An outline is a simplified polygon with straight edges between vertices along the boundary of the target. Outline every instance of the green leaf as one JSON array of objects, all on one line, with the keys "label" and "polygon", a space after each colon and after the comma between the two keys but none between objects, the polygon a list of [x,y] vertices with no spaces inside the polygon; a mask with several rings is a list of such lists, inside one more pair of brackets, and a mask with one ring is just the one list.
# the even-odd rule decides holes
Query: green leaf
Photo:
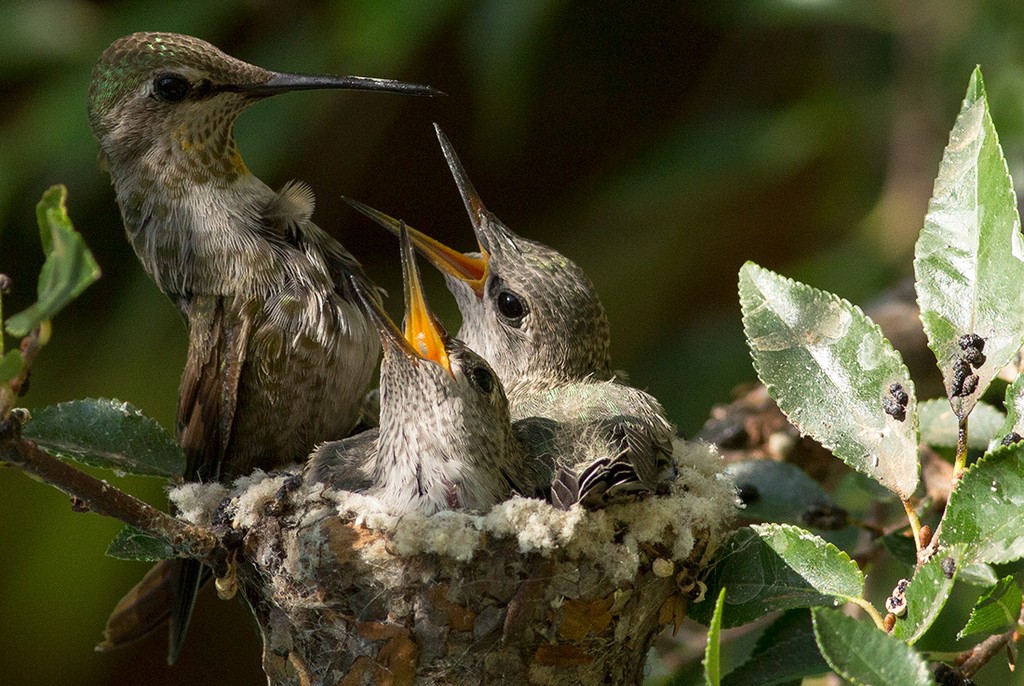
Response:
[{"label": "green leaf", "polygon": [[65,203],[68,190],[62,185],[56,185],[47,190],[37,206],[37,216],[43,250],[46,258],[39,276],[37,302],[21,312],[9,318],[6,323],[6,329],[13,336],[25,336],[38,324],[51,318],[92,283],[100,277],[100,269],[80,234],[76,231],[67,215]]},{"label": "green leaf", "polygon": [[62,458],[70,458],[88,465],[141,475],[172,477],[181,475],[184,459],[181,449],[172,437],[155,421],[130,404],[112,399],[88,399],[67,402],[33,411],[31,420],[25,424],[22,433],[24,437],[32,439],[42,448]]},{"label": "green leaf", "polygon": [[176,556],[173,548],[161,539],[150,536],[134,526],[126,525],[111,542],[105,554],[116,559],[128,560],[155,561],[172,558]]},{"label": "green leaf", "polygon": [[941,539],[946,546],[964,544],[964,564],[979,562],[997,563],[1014,561],[1024,556],[1024,460],[1024,444],[1019,443],[1000,448],[979,460],[965,472],[950,495],[941,525]]},{"label": "green leaf", "polygon": [[822,657],[816,644],[808,610],[800,609],[787,612],[774,621],[760,636],[748,660],[725,676],[722,682],[723,686],[775,686],[794,682],[829,671],[829,667]]},{"label": "green leaf", "polygon": [[24,359],[19,349],[13,349],[8,351],[0,359],[0,383],[6,383],[16,376],[22,369],[24,365]]},{"label": "green leaf", "polygon": [[[738,626],[762,617],[770,611],[824,605],[833,605],[862,597],[864,589],[863,574],[848,555],[829,543],[805,530],[789,525],[767,524],[741,528],[732,536],[719,553],[707,577],[708,597],[716,597],[723,587],[728,589],[722,620],[724,627]],[[711,620],[711,602],[692,605],[692,617],[705,624]]]},{"label": "green leaf", "polygon": [[845,615],[840,611],[827,608],[814,608],[812,612],[814,633],[821,653],[830,666],[839,676],[853,683],[875,686],[934,686],[934,682],[925,662],[915,650],[902,641],[881,631],[871,623],[859,621]]},{"label": "green leaf", "polygon": [[[935,447],[943,447],[956,448],[958,444],[959,421],[947,400],[938,399],[921,402],[918,407],[920,422],[921,441]],[[1006,421],[1006,416],[999,410],[986,402],[978,402],[971,414],[968,435],[968,448],[985,451],[993,439],[1002,437],[1001,428]]]},{"label": "green leaf", "polygon": [[[921,317],[931,350],[936,355],[954,413],[961,418],[968,414],[998,371],[1022,345],[1024,328],[1024,244],[1013,186],[989,111],[981,73],[975,69],[939,169],[924,225],[915,249],[915,274]],[[966,356],[961,337],[973,334],[984,338],[984,362],[956,372]],[[965,373],[977,376],[976,391],[957,393]]]},{"label": "green leaf", "polygon": [[720,686],[721,680],[720,647],[721,621],[726,589],[722,588],[718,596],[708,632],[703,664],[706,686]]},{"label": "green leaf", "polygon": [[988,589],[977,602],[966,625],[956,637],[960,639],[968,635],[978,633],[995,634],[1004,632],[1017,625],[1022,605],[1022,592],[1012,576],[1007,576]]},{"label": "green leaf", "polygon": [[753,459],[732,463],[726,467],[727,474],[733,478],[745,505],[741,515],[747,519],[780,523],[803,524],[809,506],[835,507],[835,503],[819,484],[798,467],[790,463]]},{"label": "green leaf", "polygon": [[[894,626],[893,635],[911,645],[915,643],[932,625],[944,606],[951,592],[959,567],[960,549],[943,550],[937,553],[915,573],[906,590],[907,612],[905,616],[898,618]],[[948,578],[943,570],[943,562],[952,557],[952,573]]]},{"label": "green leaf", "polygon": [[988,587],[994,585],[999,581],[994,569],[990,565],[982,563],[974,563],[972,564],[963,564],[958,566],[957,577],[958,581],[974,586],[983,587]]},{"label": "green leaf", "polygon": [[[804,433],[813,437],[852,467],[874,479],[906,500],[915,491],[918,481],[916,400],[912,383],[902,359],[876,326],[860,309],[834,295],[785,278],[749,262],[740,269],[739,288],[745,332],[758,375],[789,419]],[[904,413],[896,417],[886,413],[886,405],[893,412],[894,390],[905,404]]]},{"label": "green leaf", "polygon": [[[1024,438],[1024,374],[1020,374],[1006,389],[1005,398],[1006,417],[1002,426],[998,429],[993,441],[994,445],[989,447],[993,449],[1009,436],[1011,443],[1013,433]],[[972,417],[970,428],[972,435],[974,428],[974,422]]]}]

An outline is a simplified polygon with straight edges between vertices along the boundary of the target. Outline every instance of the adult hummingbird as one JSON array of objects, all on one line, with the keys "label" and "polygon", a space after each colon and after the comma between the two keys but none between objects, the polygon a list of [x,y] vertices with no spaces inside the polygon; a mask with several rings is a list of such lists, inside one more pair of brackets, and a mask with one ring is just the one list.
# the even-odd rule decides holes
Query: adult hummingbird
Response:
[{"label": "adult hummingbird", "polygon": [[397,515],[412,512],[431,514],[440,510],[460,508],[485,510],[517,493],[532,495],[540,482],[550,479],[541,462],[530,459],[513,434],[507,400],[499,381],[487,362],[460,341],[451,337],[427,307],[411,241],[404,226],[400,226],[405,304],[404,331],[397,328],[377,301],[358,284],[353,284],[376,324],[383,346],[380,381],[380,428],[320,446],[307,464],[306,473],[310,478],[345,490],[364,491],[379,498],[388,510]]},{"label": "adult hummingbird", "polygon": [[[621,494],[663,490],[677,472],[671,451],[675,430],[657,399],[616,379],[610,361],[610,326],[594,285],[579,265],[552,248],[514,233],[486,209],[445,134],[435,125],[441,147],[471,220],[479,251],[463,254],[412,228],[407,229],[416,248],[442,272],[463,316],[457,336],[491,364],[506,389],[516,430],[533,455],[554,457],[557,471],[552,487],[552,500],[563,507],[578,501],[596,507]],[[399,221],[346,197],[346,201],[387,229],[397,233]]]},{"label": "adult hummingbird", "polygon": [[[338,243],[311,221],[315,198],[308,187],[294,181],[275,191],[252,174],[243,162],[233,138],[233,122],[245,108],[267,97],[294,90],[355,89],[426,95],[438,93],[429,87],[373,78],[318,76],[274,72],[243,62],[194,37],[168,33],[137,33],[117,39],[106,49],[93,70],[89,93],[88,118],[113,184],[127,236],[146,272],[181,311],[189,331],[188,356],[179,391],[177,430],[186,458],[184,481],[227,481],[258,467],[266,469],[305,458],[314,443],[345,436],[354,425],[379,354],[378,339],[352,284],[374,297],[375,289],[359,263]],[[136,602],[160,602],[159,584],[173,583],[169,663],[177,658],[201,577],[198,563],[186,560],[163,563],[146,577]],[[160,623],[159,609],[134,607],[131,592],[117,609],[150,624],[123,636],[130,641]]]}]

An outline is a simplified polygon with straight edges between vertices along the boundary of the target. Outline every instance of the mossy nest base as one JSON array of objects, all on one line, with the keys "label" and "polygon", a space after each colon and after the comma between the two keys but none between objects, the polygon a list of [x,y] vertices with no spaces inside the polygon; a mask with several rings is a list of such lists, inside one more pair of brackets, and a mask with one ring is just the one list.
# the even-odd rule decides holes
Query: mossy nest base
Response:
[{"label": "mossy nest base", "polygon": [[254,611],[263,634],[264,664],[270,685],[299,684],[609,684],[640,683],[649,647],[660,627],[680,622],[688,604],[699,598],[701,569],[728,527],[735,508],[734,488],[721,474],[722,461],[709,445],[678,441],[675,452],[680,474],[669,494],[588,511],[576,506],[564,512],[535,499],[513,498],[482,515],[450,510],[432,516],[387,514],[374,498],[303,483],[293,474],[256,474],[236,482],[230,491],[218,485],[180,487],[171,494],[185,517],[200,525],[227,514],[234,529],[245,533],[237,570],[239,588]]}]

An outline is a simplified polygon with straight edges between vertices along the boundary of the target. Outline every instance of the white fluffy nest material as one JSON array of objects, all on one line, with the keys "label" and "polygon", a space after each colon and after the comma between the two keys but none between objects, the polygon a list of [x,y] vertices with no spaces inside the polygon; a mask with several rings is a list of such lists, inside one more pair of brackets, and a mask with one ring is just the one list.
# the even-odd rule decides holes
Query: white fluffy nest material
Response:
[{"label": "white fluffy nest material", "polygon": [[[588,511],[577,505],[561,511],[540,500],[518,497],[502,502],[485,514],[446,510],[430,516],[415,514],[397,516],[387,513],[376,498],[350,492],[329,490],[320,484],[300,487],[289,496],[302,520],[295,523],[300,530],[331,514],[382,535],[359,551],[366,562],[382,562],[390,558],[434,554],[460,562],[469,562],[487,537],[515,537],[520,553],[537,553],[546,557],[555,553],[599,565],[612,583],[626,582],[636,575],[641,558],[639,548],[647,543],[672,552],[660,561],[665,577],[673,573],[674,563],[688,560],[698,539],[706,551],[713,550],[724,532],[728,530],[737,508],[734,484],[722,471],[723,463],[713,447],[703,443],[677,440],[674,453],[680,471],[669,495],[613,504],[599,511]],[[170,496],[183,519],[198,525],[209,525],[215,510],[228,498],[232,499],[226,510],[236,528],[254,527],[294,473],[282,472],[272,475],[260,471],[238,480],[229,488],[219,484],[188,484],[172,489]]]}]

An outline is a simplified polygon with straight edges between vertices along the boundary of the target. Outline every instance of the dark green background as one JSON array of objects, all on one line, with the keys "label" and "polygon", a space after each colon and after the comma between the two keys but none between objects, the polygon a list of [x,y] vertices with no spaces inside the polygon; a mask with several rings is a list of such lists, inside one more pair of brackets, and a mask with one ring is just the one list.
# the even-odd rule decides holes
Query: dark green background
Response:
[{"label": "dark green background", "polygon": [[[514,230],[556,246],[587,269],[602,295],[613,327],[615,363],[661,399],[684,431],[696,431],[713,403],[727,401],[732,386],[754,378],[741,333],[735,290],[737,269],[748,258],[861,303],[911,270],[912,249],[944,144],[974,64],[981,63],[1012,174],[1024,179],[1024,6],[1017,0],[972,3],[921,1],[856,3],[819,0],[683,3],[547,2],[290,2],[118,2],[0,1],[0,269],[14,277],[16,291],[3,302],[8,313],[29,302],[41,262],[33,208],[44,188],[61,181],[69,186],[69,213],[96,253],[105,277],[54,321],[54,336],[33,372],[28,407],[95,395],[129,400],[171,428],[186,339],[177,312],[145,277],[126,241],[107,177],[100,170],[85,115],[89,69],[112,39],[139,29],[197,34],[240,58],[277,70],[364,74],[430,83],[450,94],[434,101],[364,93],[300,93],[259,104],[240,119],[236,135],[251,171],[276,187],[295,177],[309,182],[318,196],[315,220],[344,243],[391,292],[400,281],[396,241],[341,203],[340,194],[351,195],[465,250],[473,246],[470,227],[429,125],[436,120],[449,135],[488,207]],[[262,683],[256,635],[238,604],[202,598],[179,667],[164,666],[164,635],[117,656],[92,653],[108,611],[147,568],[101,555],[118,523],[71,512],[66,497],[11,470],[0,469],[0,681],[13,684]],[[429,298],[454,330],[457,314],[437,275],[428,274]],[[156,504],[163,502],[160,482],[106,477]]]}]

